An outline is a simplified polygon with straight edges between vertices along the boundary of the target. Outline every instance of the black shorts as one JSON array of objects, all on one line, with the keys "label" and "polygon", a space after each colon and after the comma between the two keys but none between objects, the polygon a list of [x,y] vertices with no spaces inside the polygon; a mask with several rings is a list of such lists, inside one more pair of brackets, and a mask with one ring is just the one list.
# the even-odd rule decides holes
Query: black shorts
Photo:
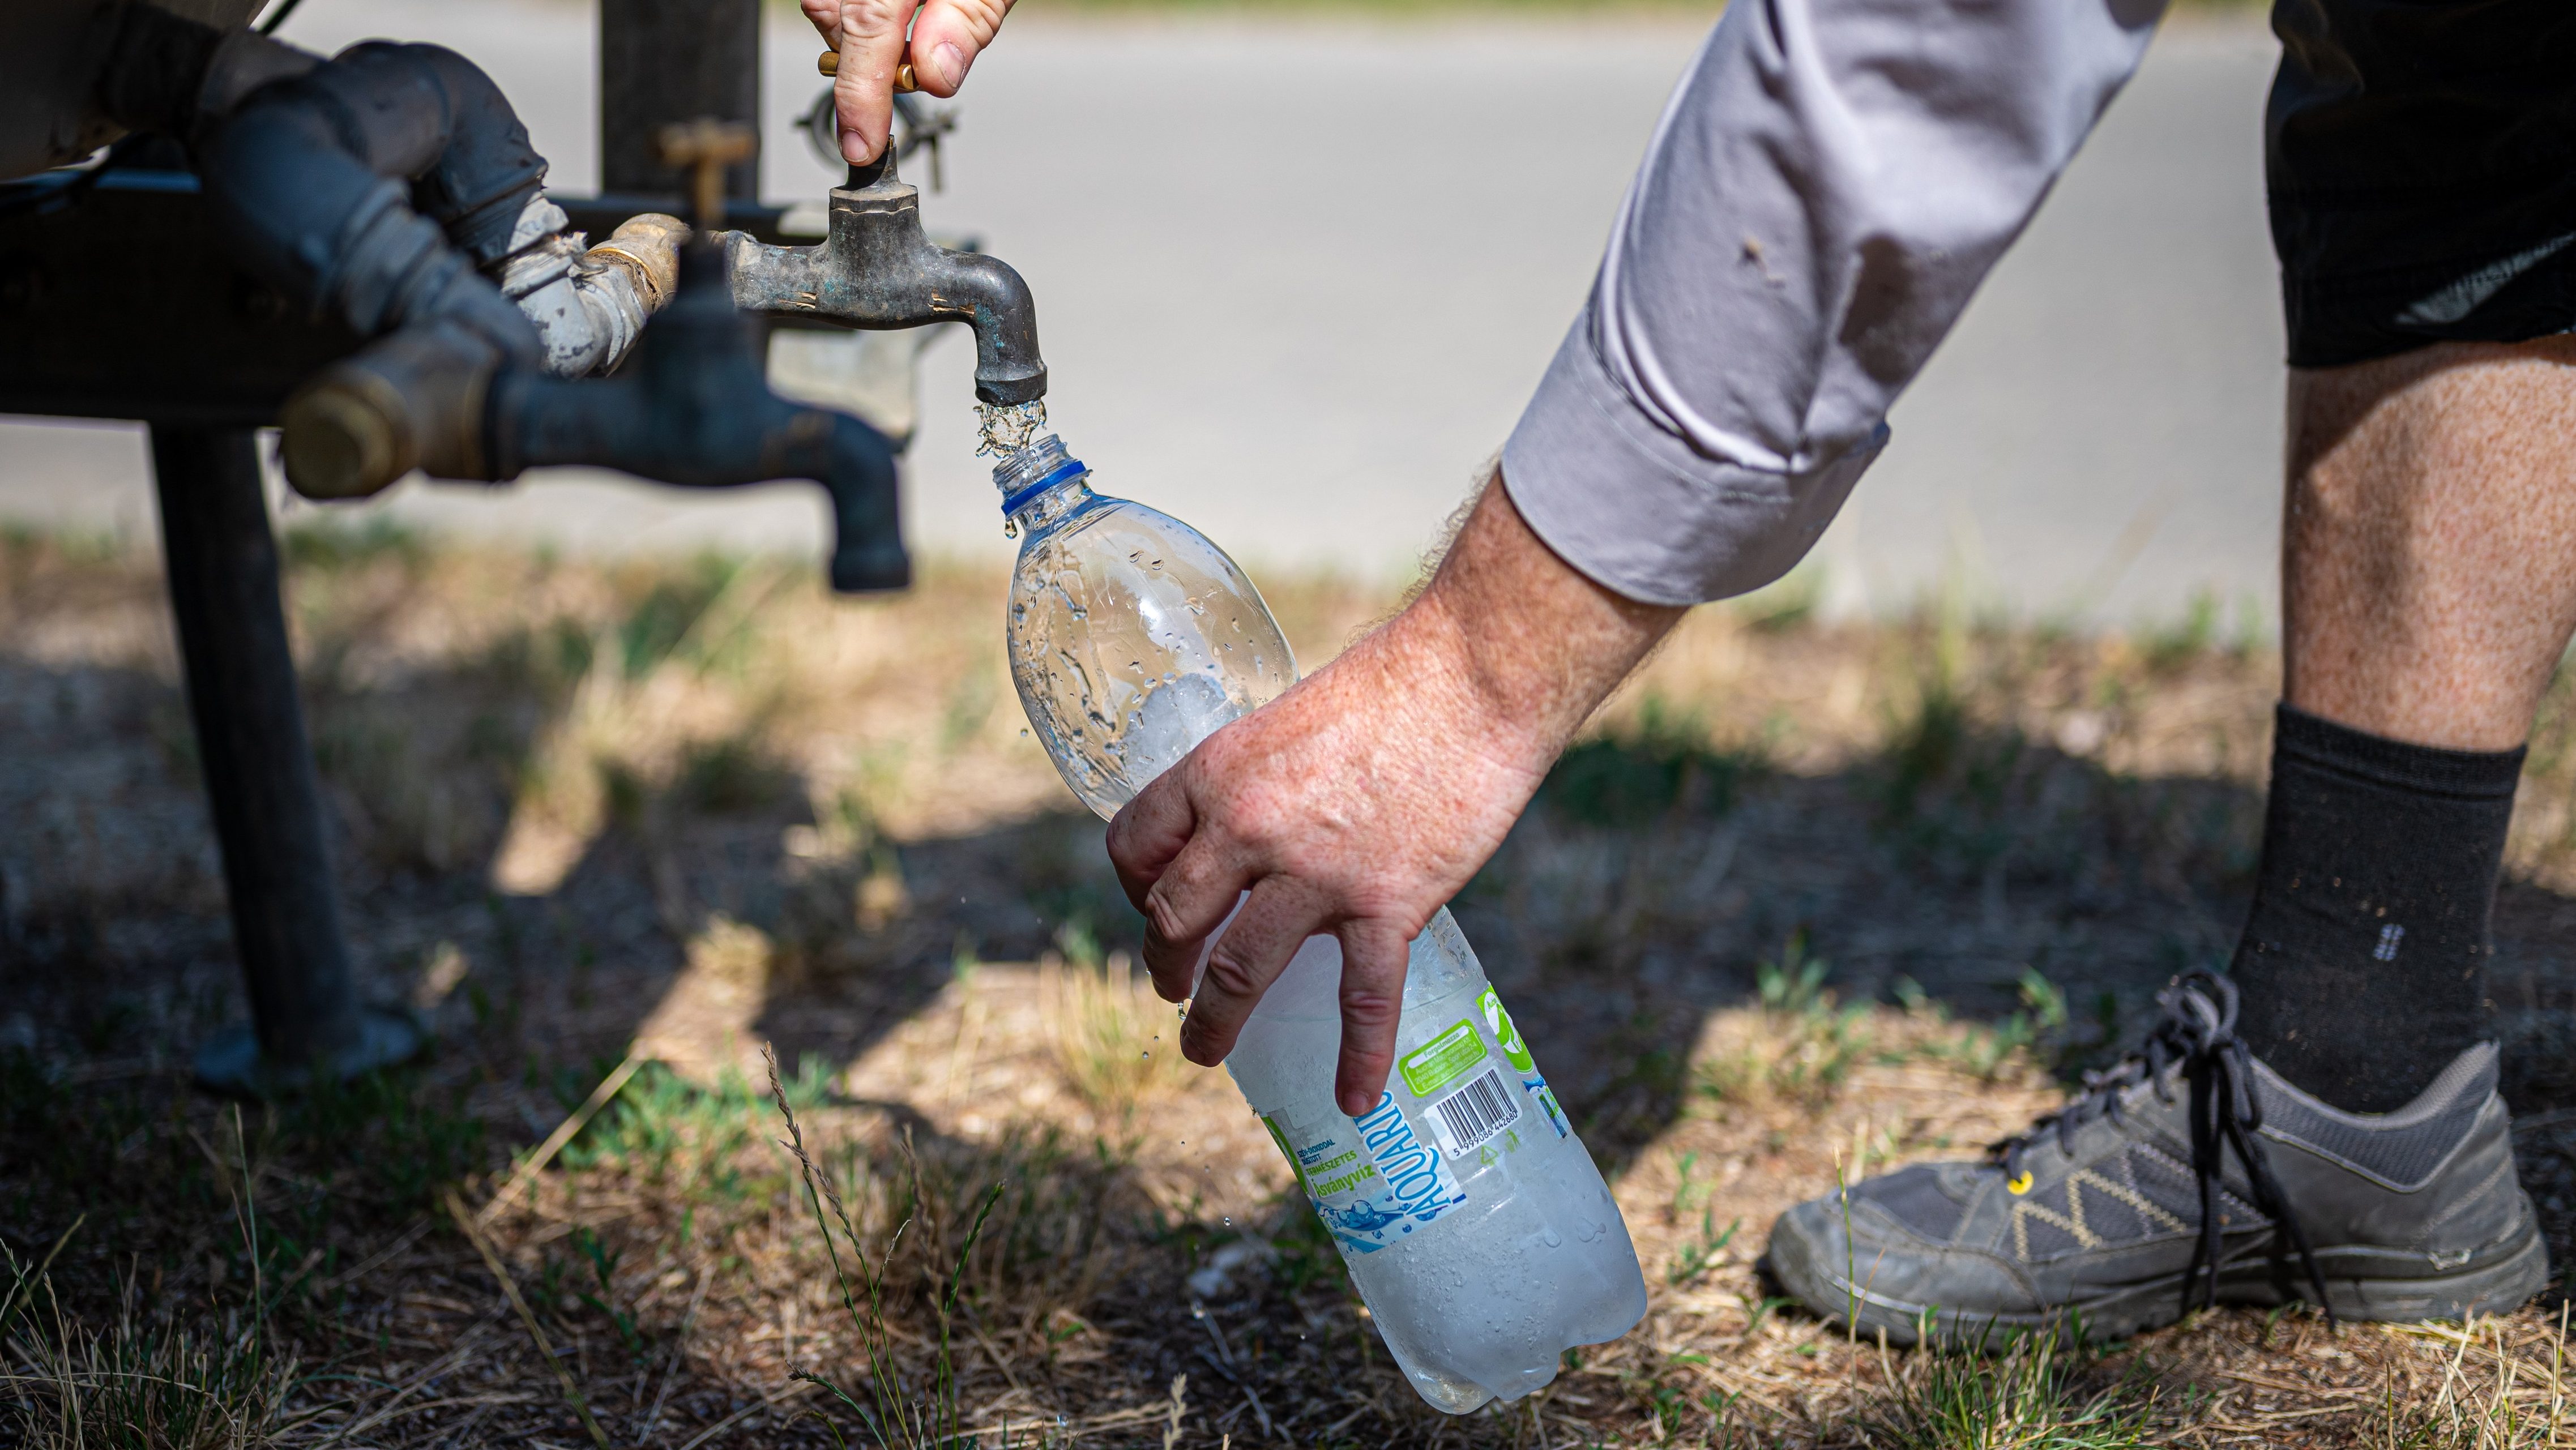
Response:
[{"label": "black shorts", "polygon": [[2517,341],[2576,330],[2576,0],[2276,0],[2272,24],[2285,46],[2265,118],[2267,190],[2293,366],[2326,367],[2385,357],[2441,340]]}]

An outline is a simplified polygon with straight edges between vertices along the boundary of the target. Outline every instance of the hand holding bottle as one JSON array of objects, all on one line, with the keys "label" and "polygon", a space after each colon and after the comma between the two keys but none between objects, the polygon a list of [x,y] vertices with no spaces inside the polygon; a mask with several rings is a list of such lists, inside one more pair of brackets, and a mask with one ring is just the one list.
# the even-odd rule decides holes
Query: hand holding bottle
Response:
[{"label": "hand holding bottle", "polygon": [[1209,955],[1181,1044],[1193,1062],[1220,1062],[1252,1008],[1308,935],[1332,934],[1343,946],[1342,1043],[1334,1097],[1353,1114],[1376,1102],[1390,1065],[1408,941],[1493,853],[1572,734],[1683,611],[1625,600],[1571,569],[1526,527],[1501,487],[1488,487],[1427,589],[1392,620],[1257,714],[1231,724],[1149,785],[1112,822],[1108,848],[1127,892],[1149,923],[1144,959],[1165,999],[1188,997],[1206,944],[1246,890],[1252,895]]},{"label": "hand holding bottle", "polygon": [[1249,1014],[1306,937],[1331,934],[1342,946],[1341,1043],[1334,1098],[1355,1117],[1377,1101],[1390,1069],[1410,942],[1496,849],[1544,774],[1538,748],[1514,723],[1483,720],[1471,690],[1451,675],[1448,654],[1427,614],[1408,612],[1263,709],[1224,728],[1151,784],[1112,822],[1108,844],[1122,884],[1147,920],[1144,956],[1160,996],[1175,1002],[1195,996],[1180,1043],[1190,1060],[1210,1067],[1224,1060]]}]

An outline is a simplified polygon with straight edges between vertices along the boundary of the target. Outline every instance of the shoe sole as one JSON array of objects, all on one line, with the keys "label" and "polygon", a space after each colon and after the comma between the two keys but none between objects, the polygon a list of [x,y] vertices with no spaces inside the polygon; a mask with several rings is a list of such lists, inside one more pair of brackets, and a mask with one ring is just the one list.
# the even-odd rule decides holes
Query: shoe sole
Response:
[{"label": "shoe sole", "polygon": [[[1901,1303],[1858,1288],[1810,1258],[1802,1241],[1775,1237],[1763,1265],[1784,1290],[1829,1320],[1851,1322],[1860,1333],[1900,1346],[1917,1343],[1919,1323],[1929,1314],[1935,1339],[1950,1347],[1992,1348],[2033,1330],[2054,1330],[2065,1340],[2117,1341],[2179,1321],[2183,1275],[2166,1276],[2040,1312],[1985,1314]],[[2484,1262],[2443,1275],[2374,1276],[2354,1271],[2392,1262],[2422,1263],[2421,1257],[2368,1246],[2339,1246],[2316,1253],[2334,1316],[2349,1321],[2421,1322],[2511,1311],[2535,1296],[2548,1282],[2547,1248],[2526,1195],[2518,1233]],[[2242,1254],[2220,1274],[2217,1297],[2220,1304],[2268,1307],[2307,1300],[2293,1260],[2283,1266],[2266,1253]]]}]

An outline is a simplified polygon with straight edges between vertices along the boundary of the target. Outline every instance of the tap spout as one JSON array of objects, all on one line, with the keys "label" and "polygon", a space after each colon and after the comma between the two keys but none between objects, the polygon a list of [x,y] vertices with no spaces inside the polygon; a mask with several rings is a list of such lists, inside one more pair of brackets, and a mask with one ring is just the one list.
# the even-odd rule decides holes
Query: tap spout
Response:
[{"label": "tap spout", "polygon": [[899,180],[892,147],[873,164],[852,167],[846,185],[831,190],[827,238],[816,246],[790,248],[766,244],[739,232],[722,233],[736,305],[750,312],[817,319],[884,331],[953,321],[970,325],[977,339],[976,393],[981,402],[997,405],[1028,403],[1044,396],[1048,376],[1038,348],[1032,294],[1015,270],[995,257],[943,248],[929,241],[921,226],[916,188]]}]

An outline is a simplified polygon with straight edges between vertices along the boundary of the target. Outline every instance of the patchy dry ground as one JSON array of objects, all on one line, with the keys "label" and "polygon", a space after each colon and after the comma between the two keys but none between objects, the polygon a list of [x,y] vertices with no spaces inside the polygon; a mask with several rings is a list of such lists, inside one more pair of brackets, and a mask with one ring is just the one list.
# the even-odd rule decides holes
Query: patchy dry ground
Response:
[{"label": "patchy dry ground", "polygon": [[[1986,625],[1951,607],[1881,628],[1816,624],[1794,588],[1698,615],[1599,721],[1456,911],[1618,1189],[1653,1291],[1649,1320],[1524,1403],[1448,1421],[1414,1400],[1231,1085],[1167,1050],[1174,1017],[1127,970],[1134,925],[1080,816],[1023,730],[1001,661],[999,578],[938,569],[903,599],[831,601],[803,570],[741,560],[605,567],[310,526],[291,537],[293,609],[361,970],[378,998],[409,1002],[439,1033],[424,1063],[341,1090],[237,1110],[186,1086],[188,1047],[242,1010],[163,601],[150,562],[60,539],[0,543],[0,1242],[18,1267],[0,1291],[0,1443],[347,1446],[872,1444],[880,1404],[913,1407],[887,1443],[1233,1445],[2534,1445],[2576,1442],[2576,1412],[2558,1412],[2560,1297],[2502,1321],[2404,1330],[2225,1312],[2094,1355],[1964,1359],[1859,1345],[1765,1294],[1753,1266],[1772,1215],[1846,1176],[1982,1146],[2055,1102],[2060,1081],[2132,1041],[2175,972],[2224,959],[2251,874],[2273,662],[2194,619],[2163,633],[2097,640]],[[2524,1166],[2562,1264],[2576,1251],[2576,760],[2564,697],[2553,697],[2527,778],[2496,973]],[[1392,601],[1335,580],[1274,580],[1272,598],[1311,668]],[[769,1043],[823,1195],[809,1193],[766,1080]]]}]

